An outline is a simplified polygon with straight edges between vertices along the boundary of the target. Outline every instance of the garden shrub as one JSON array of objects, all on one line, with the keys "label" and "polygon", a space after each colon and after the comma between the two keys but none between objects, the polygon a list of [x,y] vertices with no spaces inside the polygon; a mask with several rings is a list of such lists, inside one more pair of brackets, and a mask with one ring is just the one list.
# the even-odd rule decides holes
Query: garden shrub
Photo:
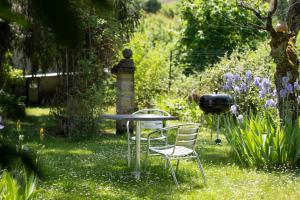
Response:
[{"label": "garden shrub", "polygon": [[154,99],[168,90],[169,68],[169,56],[170,52],[173,48],[176,35],[174,28],[176,24],[176,21],[160,14],[156,15],[150,15],[143,19],[136,33],[134,33],[128,46],[133,50],[133,59],[135,63],[136,70],[135,73],[135,86],[136,102],[140,108],[147,107],[153,105]]},{"label": "garden shrub", "polygon": [[23,97],[19,97],[19,98],[14,95],[12,95],[2,90],[0,90],[0,115],[2,115],[5,117],[16,119],[21,119],[25,117],[25,110],[24,99]]},{"label": "garden shrub", "polygon": [[203,113],[196,102],[192,101],[190,101],[186,98],[178,96],[173,95],[169,95],[165,94],[167,95],[162,95],[156,99],[155,106],[170,113],[170,114],[174,116],[178,116],[182,121],[194,122],[198,122],[199,123],[201,119]]},{"label": "garden shrub", "polygon": [[179,11],[178,4],[174,3],[164,3],[162,6],[162,7],[160,11],[162,14],[170,18],[174,18],[174,17],[179,15],[180,14]]},{"label": "garden shrub", "polygon": [[158,12],[161,8],[161,3],[157,0],[148,0],[142,4],[143,11],[144,9],[145,11],[150,13],[154,13]]},{"label": "garden shrub", "polygon": [[[298,80],[291,85],[287,76],[282,78],[282,86],[279,92],[274,90],[269,79],[256,77],[252,79],[249,70],[244,81],[239,74],[226,74],[224,89],[230,90],[235,97],[237,104],[231,105],[231,111],[233,115],[225,120],[225,125],[226,129],[225,134],[229,142],[242,162],[246,165],[260,167],[273,167],[284,166],[295,167],[300,164],[300,117],[296,118],[296,121],[292,118],[289,98],[294,95],[298,100],[296,107],[297,116],[299,116],[300,102],[300,86]],[[249,101],[248,96],[256,98],[257,110],[249,107]],[[282,110],[283,115],[279,117],[278,104],[277,95],[283,103]],[[257,87],[256,90],[252,88]]]},{"label": "garden shrub", "polygon": [[12,63],[11,58],[12,60],[12,53],[8,52],[5,55],[3,63],[1,67],[3,67],[3,73],[2,71],[3,80],[1,80],[2,85],[1,88],[3,90],[10,93],[13,93],[16,87],[25,87],[25,77],[24,79],[22,70],[14,68],[11,64]]}]

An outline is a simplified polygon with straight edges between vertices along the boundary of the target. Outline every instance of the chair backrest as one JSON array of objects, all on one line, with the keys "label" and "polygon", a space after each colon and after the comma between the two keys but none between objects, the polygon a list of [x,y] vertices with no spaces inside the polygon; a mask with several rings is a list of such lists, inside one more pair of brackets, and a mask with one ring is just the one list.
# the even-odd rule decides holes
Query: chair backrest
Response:
[{"label": "chair backrest", "polygon": [[200,126],[199,124],[195,124],[189,123],[191,124],[186,124],[178,125],[177,134],[173,152],[173,154],[175,150],[175,146],[183,146],[194,150],[196,142]]},{"label": "chair backrest", "polygon": [[[141,124],[141,129],[152,130],[160,129],[164,127],[164,122],[162,121],[141,121],[140,126]],[[158,109],[144,109],[137,111],[132,114],[132,115],[139,114],[150,114],[160,116],[171,116],[168,112]]]}]

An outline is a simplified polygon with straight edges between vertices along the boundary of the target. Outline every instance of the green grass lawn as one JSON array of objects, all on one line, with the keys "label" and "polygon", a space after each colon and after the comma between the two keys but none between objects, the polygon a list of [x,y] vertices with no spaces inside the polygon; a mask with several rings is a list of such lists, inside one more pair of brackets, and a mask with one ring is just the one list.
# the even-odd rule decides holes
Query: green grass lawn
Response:
[{"label": "green grass lawn", "polygon": [[[95,136],[89,140],[79,141],[51,136],[53,123],[48,116],[48,109],[27,109],[27,118],[22,124],[25,135],[25,142],[33,148],[39,149],[41,144],[45,145],[40,154],[40,161],[44,174],[44,178],[38,182],[37,199],[62,199],[66,200],[87,199],[300,199],[300,179],[297,171],[273,171],[249,169],[241,166],[234,159],[229,147],[224,138],[222,146],[210,145],[210,132],[204,129],[199,138],[197,149],[201,157],[208,182],[204,185],[200,172],[195,161],[181,161],[178,173],[178,179],[181,186],[178,190],[167,170],[163,171],[163,162],[157,157],[151,157],[148,166],[144,166],[140,181],[136,181],[131,173],[135,167],[127,168],[127,148],[125,135],[101,135]],[[43,142],[39,141],[38,130],[42,127],[46,128],[46,136]],[[108,123],[111,131],[113,123]]]}]

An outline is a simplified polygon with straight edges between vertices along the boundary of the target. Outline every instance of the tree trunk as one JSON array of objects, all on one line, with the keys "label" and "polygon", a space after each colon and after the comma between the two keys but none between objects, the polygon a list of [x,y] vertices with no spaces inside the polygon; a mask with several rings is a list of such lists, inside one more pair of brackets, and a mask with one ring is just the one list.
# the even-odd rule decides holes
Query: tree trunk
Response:
[{"label": "tree trunk", "polygon": [[[284,22],[279,26],[274,29],[272,21],[273,16],[276,12],[278,5],[278,0],[270,0],[269,8],[267,13],[264,17],[260,11],[252,7],[249,7],[249,4],[244,2],[244,0],[240,0],[239,6],[243,8],[252,11],[263,23],[264,21],[264,26],[259,25],[255,25],[255,27],[268,31],[271,37],[271,43],[270,41],[271,51],[271,55],[276,63],[275,82],[276,87],[277,91],[278,101],[280,116],[282,120],[286,117],[290,117],[293,119],[297,119],[297,96],[294,94],[287,94],[287,98],[281,98],[280,92],[283,88],[283,82],[282,78],[288,75],[289,79],[289,83],[293,85],[296,80],[299,79],[299,58],[297,57],[296,40],[298,34],[300,29],[300,0],[289,0],[288,5],[286,17],[286,23]],[[283,9],[281,9],[281,17],[283,17]],[[281,6],[285,7],[284,6],[281,1]],[[279,17],[281,20],[283,19]]]},{"label": "tree trunk", "polygon": [[298,72],[299,64],[299,60],[297,56],[297,50],[295,44],[295,37],[290,34],[281,32],[277,32],[272,34],[272,38],[270,43],[271,49],[271,55],[276,63],[275,82],[277,93],[280,117],[283,119],[286,117],[290,117],[295,120],[297,116],[297,96],[294,94],[287,94],[287,98],[282,98],[280,91],[284,88],[282,78],[286,76],[289,77],[289,83],[293,85],[296,80],[299,79],[299,70]]},{"label": "tree trunk", "polygon": [[[270,28],[268,29],[272,38],[270,43],[271,49],[271,55],[276,63],[275,82],[276,87],[278,96],[279,110],[281,119],[284,119],[286,117],[290,117],[295,120],[298,116],[297,107],[297,95],[293,94],[288,94],[286,98],[281,98],[280,91],[283,87],[282,81],[282,77],[287,76],[289,77],[289,83],[293,85],[296,80],[299,80],[299,59],[297,55],[296,40],[300,27],[300,0],[290,0],[286,17],[287,31],[281,31]],[[270,18],[269,23],[272,22]]]},{"label": "tree trunk", "polygon": [[5,55],[8,50],[10,47],[11,37],[11,33],[9,24],[7,21],[1,20],[1,17],[0,20],[0,89],[3,89],[5,77],[5,71],[4,67]]}]

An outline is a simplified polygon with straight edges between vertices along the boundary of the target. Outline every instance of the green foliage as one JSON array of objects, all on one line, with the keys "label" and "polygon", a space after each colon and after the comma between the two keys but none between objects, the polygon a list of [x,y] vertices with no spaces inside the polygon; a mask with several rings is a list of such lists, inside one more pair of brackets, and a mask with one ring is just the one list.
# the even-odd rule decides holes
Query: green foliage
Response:
[{"label": "green foliage", "polygon": [[11,200],[15,199],[20,200],[29,200],[34,199],[36,192],[35,194],[36,186],[36,177],[32,174],[28,177],[27,177],[25,172],[19,174],[19,175],[20,176],[15,178],[11,176],[9,172],[5,170],[5,171],[1,172],[0,177],[0,199],[5,200]]},{"label": "green foliage", "polygon": [[275,67],[269,54],[269,50],[266,43],[260,43],[255,51],[250,49],[242,53],[235,51],[229,56],[224,57],[216,64],[213,67],[205,69],[205,71],[199,74],[197,78],[200,82],[201,87],[198,88],[200,94],[209,92],[213,92],[217,89],[219,91],[223,89],[224,81],[224,74],[229,72],[233,74],[237,73],[240,74],[245,74],[249,69],[252,73],[252,76],[269,77],[270,80],[274,80],[272,75],[275,71]]},{"label": "green foliage", "polygon": [[148,0],[142,4],[142,8],[147,12],[150,13],[154,13],[158,12],[161,8],[161,3],[157,0]]},{"label": "green foliage", "polygon": [[237,7],[236,2],[232,0],[212,0],[214,1],[198,0],[194,1],[188,0],[181,1],[182,16],[185,24],[183,31],[178,54],[181,61],[180,61],[184,66],[186,73],[193,73],[194,70],[203,70],[207,64],[212,64],[219,60],[219,57],[224,55],[226,51],[229,55],[233,49],[239,49],[247,47],[255,48],[257,39],[261,39],[265,37],[265,33],[253,29],[249,23],[260,23],[256,17],[251,12],[245,11]]},{"label": "green foliage", "polygon": [[15,128],[11,128],[5,127],[5,129],[0,131],[0,151],[1,155],[0,160],[0,169],[6,169],[10,171],[17,171],[21,169],[25,170],[24,172],[29,173],[27,174],[34,173],[39,176],[42,176],[41,171],[37,163],[38,161],[36,154],[26,145],[24,143],[25,135],[22,128],[20,119],[16,124]]},{"label": "green foliage", "polygon": [[[84,37],[81,33],[81,20],[80,9],[85,8],[92,9],[94,13],[106,20],[110,21],[110,24],[114,26],[124,27],[126,31],[134,30],[132,24],[136,23],[138,16],[138,8],[135,1],[127,0],[129,1],[110,1],[110,2],[95,0],[86,0],[82,1],[74,0],[46,0],[42,1],[36,0],[30,1],[26,0],[22,1],[15,0],[11,1],[3,0],[1,3],[1,13],[0,17],[11,22],[15,22],[19,25],[26,27],[34,25],[34,29],[36,29],[37,21],[41,22],[41,23],[38,29],[43,29],[45,26],[47,31],[51,30],[53,32],[56,39],[59,43],[72,47],[77,46]],[[20,6],[22,13],[16,13],[13,8],[16,5]],[[32,20],[29,22],[29,18]]]},{"label": "green foliage", "polygon": [[251,114],[247,116],[244,116],[243,120],[237,122],[236,119],[229,117],[225,119],[226,129],[225,134],[227,139],[241,162],[242,163],[249,166],[254,166],[259,168],[266,167],[272,168],[277,167],[294,167],[299,166],[300,146],[300,117],[295,124],[291,119],[285,119],[284,126],[281,126],[279,119],[274,120],[274,116],[266,112],[266,113],[255,115]]},{"label": "green foliage", "polygon": [[180,117],[181,122],[182,121],[195,122],[199,122],[203,114],[203,113],[200,109],[197,103],[193,101],[189,101],[187,98],[183,98],[179,96],[171,95],[163,95],[158,98],[157,98],[155,103],[156,107],[157,107],[170,113],[171,115]]},{"label": "green foliage", "polygon": [[169,64],[169,54],[174,45],[174,41],[176,37],[174,27],[176,27],[176,21],[160,14],[156,15],[148,15],[142,20],[138,30],[132,37],[130,43],[127,45],[133,50],[133,59],[135,62],[136,71],[135,72],[135,83],[136,101],[139,107],[147,107],[153,104],[153,100],[158,96],[168,90]]},{"label": "green foliage", "polygon": [[162,14],[170,18],[174,18],[180,14],[179,7],[177,3],[166,3],[162,4],[162,7],[160,11]]},{"label": "green foliage", "polygon": [[15,69],[11,64],[12,54],[11,52],[7,52],[5,55],[5,57],[2,63],[3,70],[2,75],[3,75],[2,86],[1,84],[2,89],[6,91],[11,93],[15,87],[25,87],[25,79],[23,76],[22,70],[18,69]]},{"label": "green foliage", "polygon": [[0,90],[0,115],[1,113],[4,117],[15,118],[19,118],[17,119],[24,118],[25,116],[25,110],[23,102],[24,101],[23,97],[18,98],[14,95],[10,95],[10,94],[2,90]]},{"label": "green foliage", "polygon": [[[244,80],[246,71],[251,71],[251,84],[253,84],[253,77],[257,76],[262,77],[267,77],[272,83],[274,79],[273,75],[275,70],[275,67],[269,54],[269,49],[266,43],[260,43],[255,51],[249,49],[243,52],[234,51],[230,56],[225,56],[217,63],[212,67],[206,68],[205,71],[187,76],[183,74],[181,69],[173,66],[172,77],[171,95],[178,97],[176,98],[188,99],[192,99],[197,103],[201,95],[209,93],[215,93],[216,90],[220,93],[229,93],[228,91],[224,91],[223,88],[225,81],[224,77],[225,73],[240,74]],[[239,106],[239,111],[244,112],[242,111],[251,110],[252,112],[259,111],[263,107],[265,102],[259,97],[257,88],[251,88],[244,99],[245,94],[235,94],[235,101]]]}]

